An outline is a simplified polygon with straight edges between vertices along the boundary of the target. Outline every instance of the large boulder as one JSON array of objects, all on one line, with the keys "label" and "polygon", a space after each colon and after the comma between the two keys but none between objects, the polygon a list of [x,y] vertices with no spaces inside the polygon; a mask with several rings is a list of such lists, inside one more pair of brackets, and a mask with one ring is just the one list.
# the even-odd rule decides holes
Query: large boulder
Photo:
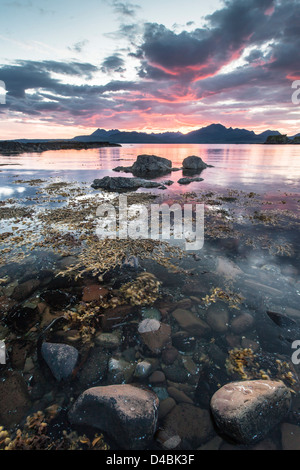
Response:
[{"label": "large boulder", "polygon": [[156,188],[161,187],[161,183],[154,182],[138,178],[122,177],[114,177],[106,176],[101,179],[95,179],[91,186],[95,189],[103,189],[109,191],[127,191],[136,190],[141,187],[146,188]]},{"label": "large boulder", "polygon": [[218,390],[213,396],[210,403],[212,414],[220,431],[236,441],[245,444],[249,444],[261,439],[266,436],[269,431],[285,417],[289,410],[291,399],[291,394],[288,388],[280,381],[258,380],[234,382],[225,385]]},{"label": "large boulder", "polygon": [[183,169],[186,170],[201,171],[210,166],[204,162],[200,157],[196,156],[193,155],[188,157],[183,160],[182,165]]},{"label": "large boulder", "polygon": [[152,391],[143,389],[131,385],[124,384],[90,388],[82,393],[76,401],[69,412],[69,419],[72,424],[79,425],[87,425],[99,429],[117,442],[118,446],[123,449],[143,449],[152,438],[156,430],[159,402],[157,397]]},{"label": "large boulder", "polygon": [[133,165],[129,167],[123,167],[121,166],[114,168],[114,171],[121,172],[131,173],[136,176],[157,176],[169,173],[172,171],[172,164],[171,160],[153,155],[139,155]]}]

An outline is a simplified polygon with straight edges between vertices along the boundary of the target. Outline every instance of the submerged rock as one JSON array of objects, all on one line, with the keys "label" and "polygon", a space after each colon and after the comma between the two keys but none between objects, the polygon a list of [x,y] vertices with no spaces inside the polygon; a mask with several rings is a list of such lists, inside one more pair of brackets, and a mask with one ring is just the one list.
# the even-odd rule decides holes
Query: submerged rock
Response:
[{"label": "submerged rock", "polygon": [[15,424],[19,424],[22,419],[31,406],[31,401],[29,395],[27,386],[21,374],[13,371],[7,378],[3,378],[0,382],[0,424],[9,428]]},{"label": "submerged rock", "polygon": [[208,333],[210,329],[209,325],[199,318],[198,318],[191,312],[187,310],[183,309],[178,309],[171,313],[174,318],[178,323],[182,329],[196,336],[202,336]]},{"label": "submerged rock", "polygon": [[42,356],[49,367],[56,380],[60,381],[70,378],[75,367],[77,362],[79,353],[78,353],[77,349],[72,346],[66,344],[54,343],[48,343],[44,342],[41,348],[41,352]]},{"label": "submerged rock", "polygon": [[110,358],[108,362],[108,379],[109,383],[116,384],[120,384],[127,383],[131,382],[135,369],[135,364],[127,361],[121,358],[120,359],[116,358]]},{"label": "submerged rock", "polygon": [[233,382],[225,385],[216,392],[213,396],[210,403],[211,410],[215,420],[221,432],[227,435],[238,442],[246,444],[252,443],[265,437],[269,431],[285,417],[289,410],[291,399],[291,394],[288,388],[280,381],[258,380],[251,381]]},{"label": "submerged rock", "polygon": [[145,319],[139,324],[138,331],[141,336],[143,341],[146,345],[153,353],[158,354],[161,352],[164,347],[171,343],[171,329],[170,325],[162,323],[157,320],[153,319]]},{"label": "submerged rock", "polygon": [[82,393],[69,412],[69,419],[72,424],[91,426],[105,432],[116,441],[119,446],[124,449],[143,449],[152,438],[156,430],[158,411],[158,400],[156,396],[153,392],[125,384],[126,385],[113,385],[91,388]]},{"label": "submerged rock", "polygon": [[190,448],[196,448],[210,439],[214,435],[213,424],[208,410],[202,409],[191,404],[184,403],[180,403],[173,408],[167,415],[162,426],[166,432],[172,435],[178,435],[183,440],[189,444]]}]

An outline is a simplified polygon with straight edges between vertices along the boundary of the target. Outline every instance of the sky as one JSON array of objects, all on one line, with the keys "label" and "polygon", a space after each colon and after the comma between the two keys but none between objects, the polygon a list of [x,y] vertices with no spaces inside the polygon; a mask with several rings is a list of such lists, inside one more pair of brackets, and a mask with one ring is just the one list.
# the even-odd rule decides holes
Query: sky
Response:
[{"label": "sky", "polygon": [[177,131],[185,133],[213,123],[253,130],[258,133],[270,129],[293,135],[299,132],[300,105],[292,103],[293,82],[300,79],[300,0],[161,0],[135,0],[131,2],[115,0],[0,0],[0,81],[6,85],[5,105],[0,92],[0,140],[19,138],[68,138],[93,132],[97,128],[150,132]]}]

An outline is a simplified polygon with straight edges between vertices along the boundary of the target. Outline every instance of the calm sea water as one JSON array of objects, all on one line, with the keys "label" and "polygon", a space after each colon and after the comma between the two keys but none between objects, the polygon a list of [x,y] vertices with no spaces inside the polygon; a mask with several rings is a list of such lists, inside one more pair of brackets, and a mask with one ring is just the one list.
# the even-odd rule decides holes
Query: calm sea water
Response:
[{"label": "calm sea water", "polygon": [[[232,145],[135,145],[80,151],[59,151],[0,157],[0,199],[4,210],[11,206],[30,205],[40,213],[68,202],[68,195],[60,201],[47,197],[47,184],[55,182],[83,183],[82,188],[90,195],[100,193],[91,188],[92,180],[106,176],[132,176],[112,171],[116,166],[130,166],[140,154],[152,154],[172,160],[174,167],[180,168],[186,156],[197,155],[213,167],[205,169],[201,174],[203,181],[185,186],[177,183],[183,175],[181,170],[156,179],[163,181],[170,178],[175,183],[166,190],[152,190],[171,201],[185,193],[193,193],[196,201],[204,195],[206,220],[213,219],[207,226],[217,231],[219,235],[205,238],[204,249],[180,261],[181,273],[169,271],[157,264],[146,260],[142,261],[141,268],[153,273],[163,285],[165,297],[169,303],[184,299],[189,301],[191,312],[206,321],[217,312],[224,324],[212,325],[212,338],[194,338],[190,333],[187,344],[183,344],[174,366],[167,368],[159,355],[159,369],[163,370],[168,380],[156,387],[150,385],[162,401],[168,396],[168,381],[185,391],[192,400],[193,406],[208,410],[210,397],[221,385],[238,378],[227,369],[228,354],[235,348],[246,350],[249,346],[257,352],[256,364],[246,372],[259,379],[261,371],[273,377],[286,379],[276,361],[283,360],[291,365],[291,341],[300,339],[300,311],[299,307],[300,285],[300,251],[299,247],[300,227],[299,207],[300,199],[300,146]],[[47,293],[50,306],[56,298],[56,281],[57,267],[51,253],[42,254],[35,249],[29,258],[19,265],[15,263],[1,264],[0,275],[3,279],[2,296],[10,296],[16,285],[36,277],[44,279],[46,270],[47,278],[31,296],[17,305],[19,318],[28,313],[27,302],[39,302],[39,296]],[[58,387],[53,378],[37,360],[34,345],[32,356],[35,365],[29,372],[24,370],[24,378],[34,391],[36,410],[54,404],[62,398],[65,409],[87,387],[79,383]],[[112,330],[123,338],[118,350],[109,353],[112,357],[125,358],[135,364],[137,347],[142,359],[145,353],[136,330],[139,321],[146,315],[161,319],[161,313],[156,308],[141,310],[136,318],[121,323]],[[5,216],[1,218],[0,230],[4,254],[9,244],[4,234],[11,237],[22,222],[22,216]],[[222,297],[210,302],[209,307],[203,305],[203,294],[213,294],[216,287],[232,294],[239,294],[242,298],[240,307],[225,304]],[[287,422],[300,427],[299,388],[299,368],[293,372],[297,380],[293,387],[297,396]],[[294,318],[295,325],[292,329],[282,328],[272,322],[267,314],[269,310]],[[192,422],[190,431],[182,440],[180,449],[193,449],[201,444],[197,441],[198,423]],[[279,423],[269,436],[273,448],[282,449],[281,427]],[[18,341],[14,335],[12,348],[16,348],[27,336],[29,327],[25,320],[25,325],[17,325]],[[60,295],[78,294],[78,286],[62,284]],[[170,323],[173,339],[179,332],[179,326],[170,314],[162,320]],[[237,328],[236,322],[244,313],[252,325]],[[184,363],[188,358],[198,372],[186,375]],[[118,290],[123,281],[117,278],[108,281]],[[109,384],[113,377],[109,377],[92,385]],[[64,430],[65,420],[63,413],[57,421]],[[47,340],[62,341],[54,332]],[[39,230],[39,224],[34,225],[34,219],[31,227],[34,233]],[[229,237],[222,229],[227,223],[229,230]],[[149,448],[157,449],[157,443],[153,442]],[[142,382],[149,387],[148,377]],[[180,432],[182,423],[179,419],[178,427]],[[292,434],[285,437],[288,442]],[[9,319],[11,308],[6,314]],[[226,440],[221,443],[226,448]],[[165,426],[163,419],[159,424]]]},{"label": "calm sea water", "polygon": [[[106,175],[119,176],[123,174],[110,171],[118,165],[126,166],[132,164],[139,154],[152,154],[172,160],[174,167],[181,167],[183,159],[190,155],[200,156],[207,163],[214,166],[203,171],[201,175],[204,179],[201,185],[201,189],[217,190],[225,188],[276,194],[277,190],[293,192],[297,192],[299,188],[300,174],[300,146],[269,146],[263,145],[201,144],[197,145],[189,144],[129,144],[117,147],[77,151],[50,151],[39,154],[26,154],[15,156],[0,156],[1,171],[0,176],[0,197],[22,194],[26,189],[22,187],[10,187],[10,175],[18,175],[23,178],[52,177],[58,177],[67,181],[91,182],[96,178],[100,178]],[[169,190],[178,192],[187,191],[186,187],[175,184]],[[168,176],[175,182],[182,176],[181,170]],[[199,183],[188,184],[188,191],[200,188]]]}]

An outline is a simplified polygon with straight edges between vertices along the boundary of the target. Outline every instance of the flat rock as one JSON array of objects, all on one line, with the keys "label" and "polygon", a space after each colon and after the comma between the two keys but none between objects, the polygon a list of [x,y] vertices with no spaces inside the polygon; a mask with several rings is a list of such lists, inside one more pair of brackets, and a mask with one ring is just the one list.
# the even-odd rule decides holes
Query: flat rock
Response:
[{"label": "flat rock", "polygon": [[253,381],[232,382],[225,385],[218,390],[213,396],[210,403],[212,413],[217,425],[222,433],[227,435],[236,441],[245,444],[252,443],[265,437],[269,431],[285,417],[289,410],[291,399],[291,394],[288,388],[280,381],[253,380]]},{"label": "flat rock", "polygon": [[202,336],[208,333],[210,330],[210,326],[201,319],[197,317],[191,312],[188,310],[178,309],[171,313],[173,317],[178,323],[182,329],[196,336]]},{"label": "flat rock", "polygon": [[55,343],[51,343],[43,342],[41,349],[41,353],[45,361],[49,367],[56,380],[60,381],[70,378],[75,367],[78,359],[78,353],[77,349],[72,346],[65,344]]},{"label": "flat rock", "polygon": [[191,178],[183,177],[178,180],[178,183],[182,185],[187,185],[194,182],[199,182],[203,181],[203,178],[197,177]]},{"label": "flat rock", "polygon": [[213,426],[209,411],[200,408],[190,404],[184,403],[180,403],[173,408],[167,415],[164,420],[163,425],[164,430],[170,434],[179,435],[182,440],[187,441],[191,448],[196,448],[213,437],[214,433]]},{"label": "flat rock", "polygon": [[162,350],[166,346],[171,343],[171,328],[169,324],[162,323],[157,320],[153,319],[146,319],[139,323],[138,331],[143,341],[146,345],[152,352],[156,354],[160,354]]},{"label": "flat rock", "polygon": [[107,433],[112,438],[117,442],[118,446],[123,449],[143,449],[152,438],[156,430],[159,403],[157,397],[153,392],[125,384],[126,385],[113,385],[91,388],[82,393],[76,401],[69,412],[69,419],[72,424],[79,425],[88,425]]},{"label": "flat rock", "polygon": [[150,181],[138,178],[122,177],[112,177],[106,176],[101,179],[95,179],[91,186],[95,189],[103,189],[109,191],[127,191],[136,190],[141,187],[146,188],[156,188],[161,187],[161,183],[155,182]]},{"label": "flat rock", "polygon": [[107,296],[108,292],[108,290],[102,286],[97,284],[96,284],[84,287],[83,292],[82,301],[84,302],[88,302],[100,300]]},{"label": "flat rock", "polygon": [[7,378],[3,378],[0,382],[0,424],[8,428],[16,424],[19,424],[22,419],[31,406],[31,401],[29,395],[27,386],[21,374],[13,371]]}]

